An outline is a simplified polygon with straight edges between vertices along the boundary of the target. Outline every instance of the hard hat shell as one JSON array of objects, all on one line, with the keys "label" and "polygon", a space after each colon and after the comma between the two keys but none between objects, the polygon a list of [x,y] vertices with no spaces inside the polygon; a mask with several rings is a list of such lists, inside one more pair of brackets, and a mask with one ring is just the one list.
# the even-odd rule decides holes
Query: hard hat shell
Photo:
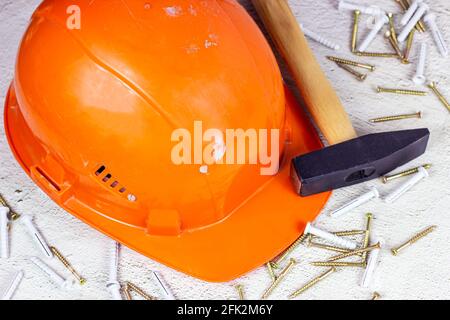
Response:
[{"label": "hard hat shell", "polygon": [[[36,11],[19,48],[15,76],[6,100],[5,125],[9,143],[18,161],[35,182],[60,206],[107,235],[143,254],[183,272],[208,281],[227,281],[258,267],[277,255],[299,236],[306,222],[313,219],[328,199],[329,192],[304,199],[297,196],[289,183],[289,164],[292,157],[321,147],[321,143],[305,116],[301,114],[291,94],[285,90],[275,57],[261,32],[243,8],[233,0],[99,1],[82,0],[77,2],[80,12],[80,29],[68,28],[68,8],[74,4],[69,0],[45,0]],[[281,166],[277,175],[265,176],[260,174],[260,166],[252,164],[211,164],[206,167],[196,162],[180,165],[171,158],[174,145],[173,132],[180,128],[195,136],[194,123],[200,121],[204,129],[280,129]]]}]

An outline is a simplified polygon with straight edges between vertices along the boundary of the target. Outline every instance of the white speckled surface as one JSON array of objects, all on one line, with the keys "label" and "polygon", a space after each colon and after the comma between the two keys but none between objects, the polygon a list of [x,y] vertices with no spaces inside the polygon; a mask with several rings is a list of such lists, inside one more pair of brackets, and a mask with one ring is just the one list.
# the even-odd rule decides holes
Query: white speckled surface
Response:
[{"label": "white speckled surface", "polygon": [[[450,181],[450,115],[433,95],[418,98],[414,97],[375,94],[376,85],[396,86],[411,78],[415,70],[415,64],[404,66],[394,59],[360,59],[375,63],[378,68],[365,83],[359,83],[323,57],[334,52],[312,42],[312,47],[325,71],[344,103],[359,134],[419,127],[429,127],[432,133],[428,152],[412,164],[434,163],[430,178],[419,185],[393,205],[387,205],[380,200],[374,201],[342,218],[328,218],[326,214],[362,192],[371,185],[378,185],[383,196],[396,186],[398,181],[386,186],[377,181],[336,191],[316,223],[320,226],[331,231],[364,228],[364,212],[371,211],[375,216],[373,227],[376,234],[384,238],[388,247],[402,243],[417,231],[434,224],[439,226],[437,231],[398,257],[393,257],[386,249],[381,252],[381,262],[371,289],[363,289],[358,286],[363,270],[345,269],[331,276],[318,286],[302,295],[300,299],[369,299],[374,289],[387,299],[448,299],[450,295],[450,248]],[[22,226],[14,223],[11,234],[11,260],[0,260],[0,292],[14,270],[24,269],[25,277],[16,294],[14,299],[110,299],[106,289],[109,241],[105,236],[85,225],[58,207],[32,183],[14,160],[2,129],[0,133],[0,191],[17,212],[34,214],[36,222],[46,238],[59,249],[88,280],[86,286],[69,291],[62,291],[55,286],[26,259],[31,254],[38,254]],[[244,284],[247,298],[257,299],[271,282],[265,269],[261,268],[234,282],[226,284],[212,284],[196,280],[167,268],[125,248],[120,261],[120,279],[133,281],[151,294],[158,295],[157,287],[150,281],[150,270],[159,270],[171,285],[177,297],[185,299],[235,299],[234,283]],[[3,103],[6,91],[13,74],[16,49],[31,14],[40,0],[0,0],[0,99]],[[304,25],[333,40],[342,46],[339,56],[352,57],[348,48],[353,19],[349,12],[341,13],[336,10],[336,0],[290,1],[297,17]],[[282,299],[310,279],[323,272],[321,268],[311,267],[308,262],[326,259],[328,253],[300,246],[292,255],[300,262],[270,298]],[[430,51],[427,75],[439,82],[444,94],[450,98],[450,60],[439,55],[429,33],[416,37],[429,42]],[[450,39],[450,3],[446,0],[428,1],[437,17],[446,39]],[[419,121],[413,120],[373,125],[366,120],[380,116],[419,111],[424,110],[425,118]],[[387,51],[391,48],[380,35],[371,47],[369,51]],[[384,9],[396,13],[401,12],[393,0],[383,0],[378,2]],[[50,262],[62,275],[66,272],[56,260]],[[363,16],[360,37],[367,33],[365,26],[367,17]],[[417,51],[417,42],[413,52],[413,62]],[[247,1],[241,0],[243,4],[250,8]],[[371,4],[369,0],[356,2]]]}]

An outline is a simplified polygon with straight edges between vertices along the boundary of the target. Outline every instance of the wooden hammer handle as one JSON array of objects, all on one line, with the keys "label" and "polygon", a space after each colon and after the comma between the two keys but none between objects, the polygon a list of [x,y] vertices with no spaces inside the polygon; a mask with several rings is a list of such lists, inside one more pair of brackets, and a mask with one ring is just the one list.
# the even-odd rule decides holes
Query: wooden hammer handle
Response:
[{"label": "wooden hammer handle", "polygon": [[356,137],[356,133],[343,106],[342,105],[336,93],[317,62],[301,30],[299,25],[288,4],[287,0],[251,0],[263,22],[289,66],[308,109],[319,128],[330,144],[336,144]]}]

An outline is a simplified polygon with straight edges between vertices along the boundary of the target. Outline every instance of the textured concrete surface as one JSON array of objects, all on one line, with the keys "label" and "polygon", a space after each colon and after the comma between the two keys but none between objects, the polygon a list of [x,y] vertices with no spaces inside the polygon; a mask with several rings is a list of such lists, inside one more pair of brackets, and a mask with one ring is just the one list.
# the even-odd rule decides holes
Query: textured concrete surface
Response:
[{"label": "textured concrete surface", "polygon": [[[449,210],[450,198],[450,115],[432,94],[421,98],[414,97],[376,94],[374,89],[377,85],[413,87],[409,81],[414,73],[416,64],[404,66],[394,59],[360,58],[377,65],[377,71],[370,74],[366,82],[360,83],[325,59],[326,55],[336,53],[311,41],[312,47],[323,68],[343,101],[359,134],[419,127],[429,127],[432,133],[428,151],[424,156],[408,166],[430,162],[434,164],[430,178],[419,185],[393,205],[387,205],[378,199],[341,218],[329,218],[326,214],[359,194],[372,185],[377,185],[384,196],[401,182],[384,185],[374,182],[336,191],[316,223],[320,226],[331,231],[364,228],[364,212],[373,212],[375,216],[373,227],[375,233],[385,239],[386,247],[382,252],[375,280],[370,289],[361,289],[359,283],[363,272],[359,269],[343,269],[300,297],[302,299],[368,299],[376,289],[386,299],[446,299],[450,297],[450,252],[448,247],[450,222]],[[32,183],[19,167],[10,153],[3,129],[0,133],[0,190],[17,212],[33,214],[37,224],[47,239],[59,249],[88,280],[86,286],[67,291],[60,290],[26,260],[28,256],[38,254],[34,245],[20,224],[14,224],[11,233],[11,260],[0,260],[0,291],[14,270],[24,269],[25,277],[14,299],[110,299],[106,289],[109,240],[98,232],[85,225],[58,207]],[[149,270],[160,270],[178,297],[185,299],[235,299],[237,295],[233,286],[236,282],[243,284],[248,298],[257,299],[270,283],[266,270],[261,268],[231,283],[213,284],[196,280],[167,268],[125,248],[120,261],[120,279],[133,281],[152,294],[158,295],[157,287],[150,281]],[[12,77],[16,50],[29,18],[40,0],[0,0],[0,99],[3,103],[7,88]],[[340,13],[336,9],[336,0],[303,0],[290,2],[299,21],[341,45],[342,49],[337,55],[351,57],[348,47],[353,18],[349,12]],[[330,253],[301,246],[292,255],[300,262],[270,298],[285,299],[290,292],[324,271],[309,265],[311,261],[324,260]],[[444,94],[450,97],[450,62],[439,55],[429,33],[417,36],[419,41],[428,41],[430,50],[427,76],[439,83]],[[396,258],[391,255],[387,248],[400,244],[418,231],[430,225],[438,225],[437,231]],[[435,0],[430,3],[446,38],[450,41],[450,5],[447,0]],[[367,122],[370,118],[387,115],[413,112],[423,110],[426,117],[422,120],[411,120],[374,125]],[[370,48],[370,51],[389,51],[390,47],[380,35]],[[388,11],[399,13],[397,5],[393,0],[382,0],[377,3]],[[363,16],[360,37],[367,34],[370,23],[367,16]],[[50,261],[51,265],[60,273],[66,275],[65,271],[57,261]],[[412,62],[416,61],[417,41],[413,51]],[[369,5],[373,1],[365,0],[357,2]],[[240,1],[246,6],[253,12],[247,1]]]}]

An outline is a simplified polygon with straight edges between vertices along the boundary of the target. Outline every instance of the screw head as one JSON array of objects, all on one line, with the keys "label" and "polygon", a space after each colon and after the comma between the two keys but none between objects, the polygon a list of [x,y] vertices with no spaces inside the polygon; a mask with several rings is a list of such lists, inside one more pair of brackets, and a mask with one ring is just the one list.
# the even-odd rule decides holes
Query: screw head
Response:
[{"label": "screw head", "polygon": [[16,221],[17,220],[21,217],[21,215],[15,212],[12,212],[10,216],[10,220]]},{"label": "screw head", "polygon": [[432,89],[436,88],[436,82],[433,81],[429,83],[428,86],[428,87]]},{"label": "screw head", "polygon": [[278,269],[279,267],[279,266],[276,262],[272,261],[271,263],[270,261],[270,264],[273,269]]},{"label": "screw head", "polygon": [[396,249],[391,249],[392,254],[395,256],[399,255],[398,254],[398,250]]}]

